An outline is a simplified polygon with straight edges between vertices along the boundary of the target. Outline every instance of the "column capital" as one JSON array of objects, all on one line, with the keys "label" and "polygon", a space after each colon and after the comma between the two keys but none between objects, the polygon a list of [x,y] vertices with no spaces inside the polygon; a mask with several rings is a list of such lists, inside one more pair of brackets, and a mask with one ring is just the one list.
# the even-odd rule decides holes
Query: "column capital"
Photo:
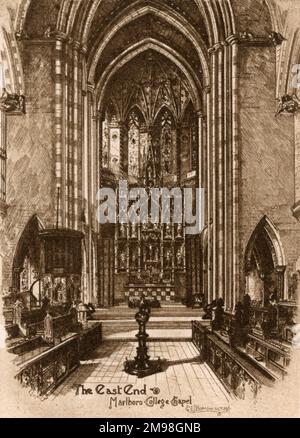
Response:
[{"label": "column capital", "polygon": [[239,38],[237,34],[232,34],[228,36],[225,41],[230,45],[237,44],[239,40]]},{"label": "column capital", "polygon": [[52,32],[52,36],[55,40],[63,42],[67,42],[69,39],[68,35],[65,33],[61,31],[56,30]]},{"label": "column capital", "polygon": [[276,99],[279,101],[278,108],[276,114],[276,116],[282,113],[292,115],[296,114],[300,109],[300,100],[297,95],[294,93],[292,94],[286,94],[281,97],[282,98]]},{"label": "column capital", "polygon": [[79,53],[83,54],[86,54],[87,50],[87,47],[80,42],[81,41],[70,39],[69,42],[73,47],[75,51],[76,49]]},{"label": "column capital", "polygon": [[280,273],[284,273],[286,269],[286,266],[284,265],[278,265],[275,267],[275,271],[280,274]]},{"label": "column capital", "polygon": [[80,44],[80,48],[79,50],[81,54],[85,55],[87,52],[87,46],[84,44]]},{"label": "column capital", "polygon": [[95,90],[95,85],[89,82],[87,84],[87,91],[92,94],[94,94]]},{"label": "column capital", "polygon": [[70,40],[70,44],[72,45],[74,50],[79,51],[81,47],[81,43],[79,41],[75,40],[71,39],[73,40]]},{"label": "column capital", "polygon": [[223,45],[222,42],[218,42],[216,43],[211,47],[208,49],[208,53],[211,54],[216,52],[221,49],[223,49]]}]

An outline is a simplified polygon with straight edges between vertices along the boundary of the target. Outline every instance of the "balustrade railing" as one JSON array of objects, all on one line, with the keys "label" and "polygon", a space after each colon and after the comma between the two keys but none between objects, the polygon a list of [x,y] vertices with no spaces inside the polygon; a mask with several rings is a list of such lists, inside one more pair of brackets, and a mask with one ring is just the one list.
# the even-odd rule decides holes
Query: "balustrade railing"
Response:
[{"label": "balustrade railing", "polygon": [[[52,342],[56,339],[60,340],[64,336],[71,331],[75,324],[73,315],[69,313],[52,318],[53,330],[53,337]],[[27,336],[29,337],[31,336],[40,335],[45,339],[45,329],[44,318],[37,322],[26,325]]]},{"label": "balustrade railing", "polygon": [[[80,358],[84,357],[92,350],[98,347],[102,339],[102,328],[101,323],[95,322],[86,327],[76,334],[72,334],[65,340],[54,346],[49,347],[47,350],[22,363],[16,375],[16,379],[34,395],[39,396],[44,396],[49,394],[74,370],[79,366]],[[58,322],[56,327],[60,327],[60,322]]]},{"label": "balustrade railing", "polygon": [[78,353],[79,343],[79,335],[73,335],[72,337],[56,346],[44,352],[25,363],[16,375],[16,379],[21,383],[21,385],[29,389],[30,393],[34,395],[41,396],[50,392],[69,374],[79,365],[79,357]]},{"label": "balustrade railing", "polygon": [[262,334],[264,338],[273,339],[280,341],[285,341],[291,343],[292,337],[291,328],[295,322],[295,315],[298,307],[295,303],[287,302],[279,302],[277,303],[266,307],[256,306],[251,306],[251,326],[253,333]]},{"label": "balustrade railing", "polygon": [[[210,328],[209,323],[201,321],[192,321],[192,338],[193,342],[199,351],[201,360],[206,361],[228,389],[239,398],[257,397],[256,396],[262,384],[270,385],[272,381],[262,374],[235,350],[231,348],[228,344],[218,337]],[[229,315],[229,320],[232,318]]]}]

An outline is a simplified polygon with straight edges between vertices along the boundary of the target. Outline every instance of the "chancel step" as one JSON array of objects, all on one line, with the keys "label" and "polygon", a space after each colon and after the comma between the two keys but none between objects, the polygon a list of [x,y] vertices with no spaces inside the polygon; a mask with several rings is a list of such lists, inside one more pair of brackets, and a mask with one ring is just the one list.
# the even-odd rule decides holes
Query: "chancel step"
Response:
[{"label": "chancel step", "polygon": [[[191,339],[191,320],[200,320],[203,313],[202,309],[196,308],[188,308],[180,304],[173,303],[172,305],[164,305],[159,308],[155,308],[151,309],[151,315],[146,327],[149,331],[150,339],[161,340],[169,339],[184,340]],[[137,325],[134,316],[137,312],[137,308],[129,308],[126,304],[108,309],[97,309],[93,316],[93,320],[101,321],[102,325],[104,339],[121,340],[136,340],[135,336],[137,329]]]},{"label": "chancel step", "polygon": [[[155,317],[168,317],[172,318],[181,317],[188,317],[191,319],[197,318],[202,316],[203,310],[197,307],[193,309],[185,307],[181,304],[172,304],[174,305],[163,306],[159,308],[152,308],[151,311],[150,321]],[[134,316],[137,311],[137,308],[130,308],[126,305],[122,305],[107,309],[96,309],[96,310],[92,317],[95,320],[121,320],[132,319],[134,322]]]}]

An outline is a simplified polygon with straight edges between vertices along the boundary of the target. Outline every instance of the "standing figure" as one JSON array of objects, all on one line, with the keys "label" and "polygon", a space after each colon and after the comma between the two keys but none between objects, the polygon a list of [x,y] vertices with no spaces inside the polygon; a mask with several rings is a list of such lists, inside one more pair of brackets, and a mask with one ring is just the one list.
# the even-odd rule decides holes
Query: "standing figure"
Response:
[{"label": "standing figure", "polygon": [[126,267],[126,254],[123,252],[121,252],[120,257],[120,269],[125,269]]},{"label": "standing figure", "polygon": [[126,228],[124,224],[122,223],[121,222],[120,229],[120,236],[121,238],[125,238],[126,236]]},{"label": "standing figure", "polygon": [[176,238],[180,238],[182,235],[182,226],[183,225],[179,224],[178,223],[177,228]]},{"label": "standing figure", "polygon": [[13,320],[14,324],[20,325],[21,324],[22,314],[22,310],[24,307],[22,303],[19,299],[17,299],[14,305],[13,310],[14,308],[13,316]]},{"label": "standing figure", "polygon": [[167,269],[171,267],[171,253],[169,249],[167,249],[166,252],[165,260],[165,264]]},{"label": "standing figure", "polygon": [[49,344],[53,343],[54,339],[53,323],[53,319],[49,312],[49,310],[47,310],[46,313],[46,315],[44,319],[44,336],[45,342],[49,343]]},{"label": "standing figure", "polygon": [[232,326],[230,327],[229,331],[229,335],[230,343],[232,347],[237,346],[245,346],[245,340],[246,340],[244,327],[245,327],[244,311],[244,307],[241,301],[238,301],[235,308],[235,313],[234,322]]},{"label": "standing figure", "polygon": [[246,294],[243,298],[243,325],[246,326],[250,325],[251,309],[251,298],[249,294]]},{"label": "standing figure", "polygon": [[171,232],[171,228],[170,224],[166,224],[165,231],[165,236],[166,238],[170,238],[172,237]]},{"label": "standing figure", "polygon": [[177,267],[180,267],[178,268],[182,267],[182,254],[181,249],[178,249],[176,255],[177,263]]},{"label": "standing figure", "polygon": [[219,330],[223,327],[224,319],[224,307],[223,309],[224,304],[224,300],[221,298],[219,298],[216,302],[216,306],[213,310],[212,329],[213,330]]},{"label": "standing figure", "polygon": [[136,224],[134,223],[133,222],[131,232],[131,236],[132,238],[136,238],[137,236]]}]

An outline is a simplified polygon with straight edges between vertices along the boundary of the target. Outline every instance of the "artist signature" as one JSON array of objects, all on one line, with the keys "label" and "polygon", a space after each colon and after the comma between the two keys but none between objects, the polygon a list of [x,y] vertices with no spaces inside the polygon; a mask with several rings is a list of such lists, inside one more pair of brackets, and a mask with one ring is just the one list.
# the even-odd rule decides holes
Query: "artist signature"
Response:
[{"label": "artist signature", "polygon": [[229,406],[219,407],[214,407],[202,406],[195,404],[191,404],[193,405],[186,405],[185,408],[186,411],[193,414],[200,413],[209,413],[207,412],[213,413],[217,413],[217,415],[221,415],[225,413],[229,412],[230,408]]}]

